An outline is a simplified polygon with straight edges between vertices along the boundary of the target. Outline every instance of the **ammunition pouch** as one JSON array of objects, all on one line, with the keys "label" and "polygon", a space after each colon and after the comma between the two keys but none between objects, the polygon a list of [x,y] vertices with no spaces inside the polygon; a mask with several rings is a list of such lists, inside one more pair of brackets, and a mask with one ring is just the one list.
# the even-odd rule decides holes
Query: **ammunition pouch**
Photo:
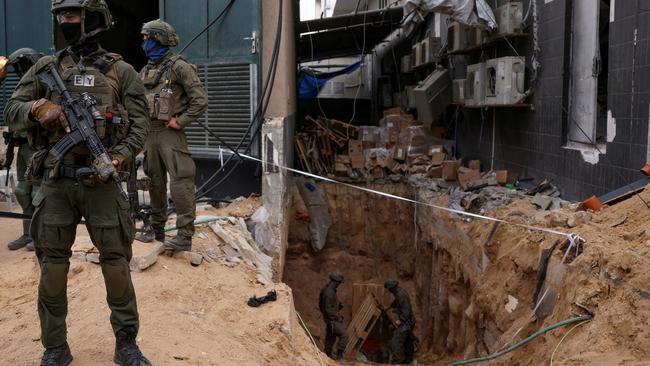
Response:
[{"label": "ammunition pouch", "polygon": [[37,184],[41,181],[44,176],[45,172],[45,162],[49,152],[46,148],[35,151],[28,163],[26,171],[26,181],[31,184]]}]

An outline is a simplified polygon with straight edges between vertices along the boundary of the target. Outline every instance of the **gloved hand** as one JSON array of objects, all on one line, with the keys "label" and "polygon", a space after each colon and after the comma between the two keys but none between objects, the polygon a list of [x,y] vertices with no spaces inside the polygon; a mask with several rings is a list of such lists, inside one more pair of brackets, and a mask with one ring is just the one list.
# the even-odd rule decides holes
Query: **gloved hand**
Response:
[{"label": "gloved hand", "polygon": [[0,80],[2,80],[6,78],[7,76],[7,68],[9,64],[9,62],[7,58],[3,56],[0,56]]},{"label": "gloved hand", "polygon": [[31,112],[32,116],[46,129],[50,131],[54,131],[59,128],[63,128],[69,133],[70,131],[68,122],[63,111],[62,107],[46,99],[42,98],[32,103]]}]

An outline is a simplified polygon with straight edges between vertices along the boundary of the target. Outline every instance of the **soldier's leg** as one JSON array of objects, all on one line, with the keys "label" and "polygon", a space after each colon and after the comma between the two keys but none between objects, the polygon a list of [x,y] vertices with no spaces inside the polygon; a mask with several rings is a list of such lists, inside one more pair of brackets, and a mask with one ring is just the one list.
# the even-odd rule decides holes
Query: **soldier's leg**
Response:
[{"label": "soldier's leg", "polygon": [[405,331],[401,326],[395,330],[391,339],[389,343],[389,349],[391,353],[391,364],[402,364],[405,358],[404,354],[405,348],[404,350],[405,343],[409,334],[408,330]]},{"label": "soldier's leg", "polygon": [[[17,200],[25,214],[33,215],[34,209],[32,203],[32,186],[25,180],[25,174],[29,160],[32,154],[32,151],[27,144],[23,144],[19,147],[16,162],[18,184],[15,192]],[[16,250],[24,247],[31,242],[29,235],[29,228],[31,220],[23,220],[23,235],[8,245],[9,249]]]},{"label": "soldier's leg", "polygon": [[347,332],[345,328],[341,322],[334,322],[334,331],[335,335],[339,338],[337,346],[337,357],[342,357],[345,351],[346,347],[348,343],[348,336]]},{"label": "soldier's leg", "polygon": [[129,265],[132,255],[132,245],[134,234],[134,227],[129,214],[129,202],[119,195],[113,184],[108,183],[92,187],[81,187],[82,192],[77,202],[87,221],[86,225],[92,241],[100,253],[100,262],[106,287],[108,305],[111,311],[110,320],[115,333],[124,328],[132,328],[137,332],[139,325],[136,297],[130,274]]},{"label": "soldier's leg", "polygon": [[149,192],[151,201],[152,211],[152,225],[155,230],[163,229],[167,220],[167,170],[160,150],[164,148],[164,143],[160,140],[160,136],[163,131],[152,131],[148,137],[145,148],[145,163],[144,170],[146,174],[151,180],[151,188]]},{"label": "soldier's leg", "polygon": [[326,335],[324,345],[324,350],[323,350],[326,355],[330,357],[332,356],[332,350],[336,337],[334,334],[333,327],[333,323],[331,322],[326,322]]},{"label": "soldier's leg", "polygon": [[185,133],[181,131],[175,131],[167,130],[162,139],[165,143],[166,147],[162,154],[170,176],[170,189],[172,198],[176,207],[178,234],[191,237],[194,233],[194,226],[196,201],[195,192],[195,164],[187,148],[187,142]]},{"label": "soldier's leg", "polygon": [[44,182],[33,201],[36,208],[31,227],[31,236],[35,242],[36,252],[41,268],[41,272],[38,295],[38,309],[41,325],[41,341],[44,347],[48,348],[59,347],[66,343],[67,330],[66,326],[67,306],[67,277],[72,246],[76,233],[76,226],[80,219],[79,212],[75,210],[70,199],[76,189],[65,180]]}]

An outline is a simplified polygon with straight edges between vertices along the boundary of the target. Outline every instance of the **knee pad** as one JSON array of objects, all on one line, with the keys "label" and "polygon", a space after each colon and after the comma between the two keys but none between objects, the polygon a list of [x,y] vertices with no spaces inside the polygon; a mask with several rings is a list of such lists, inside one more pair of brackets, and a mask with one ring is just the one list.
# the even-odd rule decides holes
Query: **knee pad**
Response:
[{"label": "knee pad", "polygon": [[134,291],[133,290],[128,263],[123,259],[117,259],[115,260],[102,260],[101,265],[102,270],[106,287],[107,295],[109,301],[121,302],[130,299]]},{"label": "knee pad", "polygon": [[44,295],[50,298],[57,298],[64,297],[65,295],[67,284],[67,276],[69,269],[69,262],[61,263],[45,261],[41,261],[41,274],[40,289]]}]

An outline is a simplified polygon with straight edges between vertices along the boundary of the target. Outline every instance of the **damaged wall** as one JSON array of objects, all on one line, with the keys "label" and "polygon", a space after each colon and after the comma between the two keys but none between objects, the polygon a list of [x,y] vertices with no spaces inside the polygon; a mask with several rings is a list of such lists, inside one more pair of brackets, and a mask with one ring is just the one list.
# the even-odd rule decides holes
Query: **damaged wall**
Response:
[{"label": "damaged wall", "polygon": [[[599,156],[564,147],[567,142],[567,85],[565,74],[570,70],[567,57],[570,46],[570,0],[538,0],[540,60],[542,67],[531,101],[535,110],[501,108],[496,110],[493,132],[492,110],[486,111],[463,109],[464,117],[458,122],[459,150],[462,156],[477,158],[489,162],[494,151],[494,167],[518,170],[521,177],[533,177],[537,182],[550,177],[561,188],[564,198],[580,200],[594,194],[599,195],[642,178],[638,172],[648,158],[648,135],[650,92],[647,82],[650,78],[650,26],[650,13],[641,6],[644,2],[611,1],[612,8],[609,15],[609,41],[607,108],[609,116],[606,127],[607,145],[599,148],[607,153]],[[516,49],[530,61],[532,38],[516,39],[511,41]],[[501,44],[495,49],[499,56],[512,53],[508,44]],[[464,77],[458,69],[455,77]]]}]

